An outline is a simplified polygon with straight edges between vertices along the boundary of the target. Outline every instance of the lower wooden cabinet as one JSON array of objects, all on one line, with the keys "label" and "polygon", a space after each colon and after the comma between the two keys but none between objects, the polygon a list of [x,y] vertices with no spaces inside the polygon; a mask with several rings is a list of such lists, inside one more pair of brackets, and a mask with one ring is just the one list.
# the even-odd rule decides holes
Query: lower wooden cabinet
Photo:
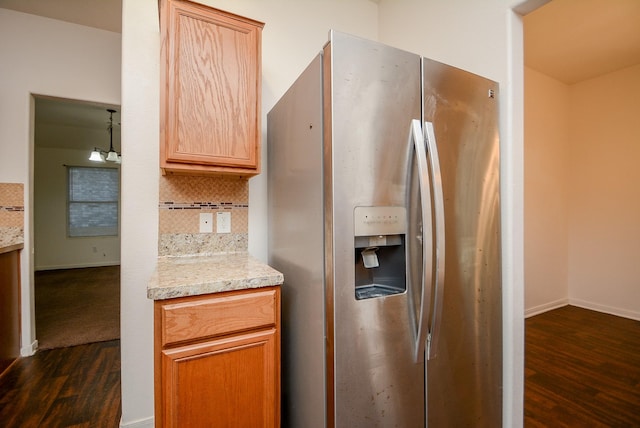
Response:
[{"label": "lower wooden cabinet", "polygon": [[13,251],[0,252],[0,375],[20,356],[20,346],[21,342],[20,335],[20,323],[21,319],[20,304],[20,250],[11,250]]},{"label": "lower wooden cabinet", "polygon": [[280,291],[279,286],[257,289],[220,293],[203,296],[155,301],[155,379],[156,427],[280,427]]}]

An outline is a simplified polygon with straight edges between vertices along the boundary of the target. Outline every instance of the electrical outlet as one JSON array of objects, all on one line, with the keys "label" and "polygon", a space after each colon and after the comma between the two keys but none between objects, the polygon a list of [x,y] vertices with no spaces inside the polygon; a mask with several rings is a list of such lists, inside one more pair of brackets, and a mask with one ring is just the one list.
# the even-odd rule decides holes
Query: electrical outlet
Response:
[{"label": "electrical outlet", "polygon": [[227,211],[225,212],[218,212],[216,220],[216,227],[217,233],[231,233],[231,213]]},{"label": "electrical outlet", "polygon": [[199,232],[202,233],[212,233],[213,231],[213,214],[211,213],[200,213],[199,222]]}]

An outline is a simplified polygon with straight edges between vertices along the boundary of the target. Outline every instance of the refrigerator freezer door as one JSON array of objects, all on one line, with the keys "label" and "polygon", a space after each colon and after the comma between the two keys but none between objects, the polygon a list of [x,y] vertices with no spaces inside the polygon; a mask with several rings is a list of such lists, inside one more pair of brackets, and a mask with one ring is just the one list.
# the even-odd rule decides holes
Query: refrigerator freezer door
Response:
[{"label": "refrigerator freezer door", "polygon": [[429,427],[501,427],[502,403],[502,336],[499,172],[499,140],[497,124],[497,84],[467,72],[423,58],[424,120],[433,123],[439,154],[444,202],[446,247],[445,282],[440,329],[435,358],[430,359],[427,364],[427,419]]},{"label": "refrigerator freezer door", "polygon": [[[410,121],[421,117],[420,56],[332,31],[329,45],[325,49],[325,89],[325,119],[330,124],[325,133],[325,206],[329,207],[325,220],[327,234],[325,243],[327,263],[327,294],[333,297],[327,306],[327,313],[333,313],[333,327],[328,333],[328,348],[334,350],[334,386],[335,424],[336,428],[408,427],[424,427],[424,363],[414,362],[414,347],[410,303],[407,292],[372,298],[357,300],[354,292],[356,263],[360,262],[361,256],[355,249],[354,211],[356,207],[407,207],[407,182],[409,163],[413,147],[407,144]],[[384,269],[384,261],[379,259],[380,267],[374,269]],[[403,252],[402,263],[407,263]]]}]

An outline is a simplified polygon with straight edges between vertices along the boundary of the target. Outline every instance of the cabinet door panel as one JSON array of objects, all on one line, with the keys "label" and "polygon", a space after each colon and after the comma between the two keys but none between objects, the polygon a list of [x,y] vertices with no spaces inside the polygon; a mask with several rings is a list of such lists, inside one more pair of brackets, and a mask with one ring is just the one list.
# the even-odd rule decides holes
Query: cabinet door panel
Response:
[{"label": "cabinet door panel", "polygon": [[168,78],[166,162],[250,168],[257,168],[259,120],[260,38],[260,27],[188,2],[173,1],[169,3],[170,15],[168,46]]},{"label": "cabinet door panel", "polygon": [[177,427],[275,427],[279,425],[278,415],[279,401],[276,377],[278,373],[276,363],[276,330],[273,329],[162,351],[162,369],[167,383],[164,390],[165,412],[164,419],[166,426]]},{"label": "cabinet door panel", "polygon": [[16,359],[20,356],[20,257],[20,253],[18,250],[0,254],[0,374]]}]

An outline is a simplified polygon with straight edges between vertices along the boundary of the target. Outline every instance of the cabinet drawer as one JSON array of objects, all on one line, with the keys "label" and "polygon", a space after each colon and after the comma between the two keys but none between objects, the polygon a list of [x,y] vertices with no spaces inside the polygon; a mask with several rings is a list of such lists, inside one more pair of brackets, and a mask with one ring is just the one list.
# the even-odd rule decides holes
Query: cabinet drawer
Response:
[{"label": "cabinet drawer", "polygon": [[276,291],[270,288],[269,290],[226,294],[195,299],[191,298],[187,301],[163,304],[161,309],[162,337],[162,347],[174,343],[229,334],[246,330],[275,326],[277,316]]}]

